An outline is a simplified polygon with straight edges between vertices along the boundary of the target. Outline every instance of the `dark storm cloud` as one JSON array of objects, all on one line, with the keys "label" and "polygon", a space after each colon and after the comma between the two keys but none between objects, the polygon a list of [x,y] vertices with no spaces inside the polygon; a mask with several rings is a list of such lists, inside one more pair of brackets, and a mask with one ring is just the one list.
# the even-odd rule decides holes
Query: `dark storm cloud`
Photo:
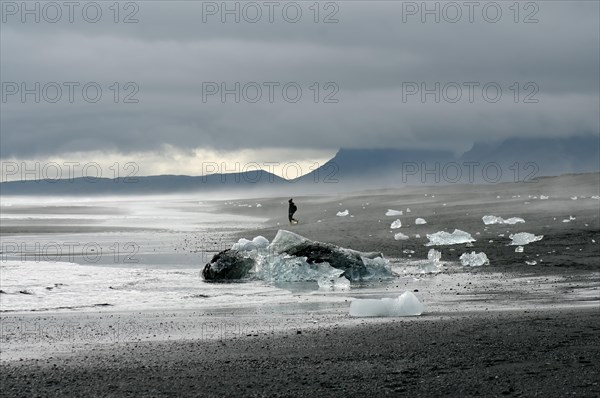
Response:
[{"label": "dark storm cloud", "polygon": [[[287,23],[276,11],[274,24],[267,21],[265,16],[256,23],[221,23],[218,15],[207,17],[207,23],[202,22],[202,2],[138,2],[137,24],[114,23],[107,3],[103,3],[103,20],[89,24],[76,16],[75,23],[20,23],[19,16],[3,15],[8,21],[2,24],[1,82],[8,83],[79,82],[72,104],[68,101],[65,87],[60,101],[34,103],[32,95],[22,104],[18,93],[2,104],[2,158],[59,155],[75,151],[97,150],[122,153],[159,150],[166,144],[187,152],[199,147],[229,150],[271,147],[316,149],[346,147],[427,147],[465,149],[473,142],[518,135],[565,136],[583,133],[598,133],[599,81],[598,2],[536,2],[538,23],[521,23],[531,10],[521,10],[517,24],[508,3],[500,3],[504,15],[497,23],[487,23],[477,9],[472,24],[465,13],[459,22],[420,23],[420,15],[409,16],[403,23],[403,2],[337,2],[336,24],[314,23],[310,3],[299,3],[304,13],[299,23]],[[257,103],[234,102],[231,94],[223,104],[218,94],[202,99],[203,82],[259,83],[264,93]],[[420,94],[402,97],[411,84],[458,83],[463,93],[459,102],[435,101],[431,94],[422,103]],[[102,90],[102,98],[96,103],[85,102],[81,94],[81,85],[94,81]],[[281,85],[295,81],[302,89],[302,98],[294,104],[282,98]],[[502,98],[496,102],[483,100],[482,87],[489,82],[502,88]],[[273,103],[263,82],[278,82]],[[464,82],[476,82],[474,103],[468,101],[469,92]],[[313,82],[320,82],[319,103],[314,102]],[[338,103],[322,103],[326,95],[335,93]],[[119,102],[114,103],[114,82],[119,82]],[[519,102],[514,102],[515,81],[519,89]],[[140,103],[123,103],[127,94]],[[538,103],[523,103],[528,93]],[[333,9],[321,10],[320,20]],[[446,94],[455,98],[451,86]]]}]

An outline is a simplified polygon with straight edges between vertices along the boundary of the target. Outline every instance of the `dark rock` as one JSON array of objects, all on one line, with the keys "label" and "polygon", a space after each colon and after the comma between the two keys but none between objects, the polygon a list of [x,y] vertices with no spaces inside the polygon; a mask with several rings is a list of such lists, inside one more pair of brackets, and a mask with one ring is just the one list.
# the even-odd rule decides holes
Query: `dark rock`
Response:
[{"label": "dark rock", "polygon": [[227,249],[214,255],[210,263],[206,264],[202,272],[203,278],[208,281],[229,280],[242,279],[254,267],[254,262],[252,259],[244,257],[238,251]]}]

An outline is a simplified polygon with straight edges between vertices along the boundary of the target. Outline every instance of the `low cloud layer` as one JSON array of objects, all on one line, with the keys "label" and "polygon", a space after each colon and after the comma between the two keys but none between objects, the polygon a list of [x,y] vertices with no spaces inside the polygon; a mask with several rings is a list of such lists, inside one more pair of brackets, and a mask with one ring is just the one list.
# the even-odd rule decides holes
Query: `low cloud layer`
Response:
[{"label": "low cloud layer", "polygon": [[[308,159],[322,159],[340,147],[434,148],[462,152],[478,141],[498,140],[512,136],[567,136],[599,133],[599,6],[597,2],[522,2],[516,10],[512,2],[481,2],[471,10],[460,1],[453,9],[444,2],[426,3],[433,14],[422,11],[420,2],[322,2],[317,15],[313,2],[275,3],[271,24],[266,3],[158,2],[121,3],[118,16],[108,3],[99,2],[103,16],[95,23],[90,23],[94,9],[75,8],[71,24],[66,7],[57,23],[49,23],[57,14],[40,3],[40,23],[20,9],[2,3],[1,68],[1,159],[67,159],[75,153],[94,153],[117,159],[154,158],[145,175],[157,170],[171,170],[173,152],[187,160],[209,150],[228,159],[272,157],[263,161],[278,161],[297,152]],[[222,13],[221,5],[240,10],[238,24],[234,14]],[[297,22],[293,22],[297,8],[303,13]],[[251,24],[257,9],[263,17]]]}]

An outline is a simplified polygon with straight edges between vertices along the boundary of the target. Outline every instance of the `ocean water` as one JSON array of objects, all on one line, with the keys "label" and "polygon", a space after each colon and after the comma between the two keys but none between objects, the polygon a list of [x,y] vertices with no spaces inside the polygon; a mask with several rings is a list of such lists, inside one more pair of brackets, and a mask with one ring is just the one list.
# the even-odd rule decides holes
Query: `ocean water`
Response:
[{"label": "ocean water", "polygon": [[288,290],[277,288],[260,281],[226,284],[205,283],[200,276],[201,269],[216,252],[232,246],[234,232],[260,226],[265,220],[259,217],[215,213],[214,204],[206,204],[194,198],[141,199],[137,198],[92,200],[86,199],[22,199],[18,200],[2,198],[1,227],[0,312],[67,311],[106,309],[114,310],[185,309],[247,305],[258,305],[284,301],[292,297]]}]

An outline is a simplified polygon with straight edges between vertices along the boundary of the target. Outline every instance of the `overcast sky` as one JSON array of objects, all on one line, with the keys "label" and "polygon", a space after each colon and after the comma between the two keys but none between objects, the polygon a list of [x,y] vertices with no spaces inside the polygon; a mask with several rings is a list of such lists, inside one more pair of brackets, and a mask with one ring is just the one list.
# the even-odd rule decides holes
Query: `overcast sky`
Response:
[{"label": "overcast sky", "polygon": [[[202,174],[202,162],[300,162],[303,167],[329,159],[339,147],[362,148],[382,147],[447,149],[460,153],[477,141],[499,140],[511,136],[567,136],[599,132],[599,3],[595,1],[552,1],[522,2],[516,9],[513,1],[479,2],[471,8],[463,3],[427,3],[430,10],[439,7],[439,23],[434,14],[422,14],[421,2],[363,1],[313,2],[227,3],[229,8],[240,7],[239,24],[233,14],[222,14],[222,2],[152,1],[121,3],[117,16],[112,1],[97,3],[103,15],[97,16],[97,6],[81,2],[71,10],[59,1],[60,17],[55,6],[39,3],[40,21],[23,11],[21,2],[2,2],[1,34],[1,161],[95,161],[102,164],[138,162],[140,175],[164,173]],[[221,98],[222,83],[233,92],[239,82],[239,104],[232,92]],[[422,83],[431,93],[421,97]],[[98,86],[103,96],[93,102]],[[434,96],[439,82],[439,104]],[[56,87],[61,86],[62,94],[58,99]],[[87,83],[87,98],[81,88]],[[23,96],[23,87],[33,91]],[[69,99],[69,83],[74,91]]]}]

